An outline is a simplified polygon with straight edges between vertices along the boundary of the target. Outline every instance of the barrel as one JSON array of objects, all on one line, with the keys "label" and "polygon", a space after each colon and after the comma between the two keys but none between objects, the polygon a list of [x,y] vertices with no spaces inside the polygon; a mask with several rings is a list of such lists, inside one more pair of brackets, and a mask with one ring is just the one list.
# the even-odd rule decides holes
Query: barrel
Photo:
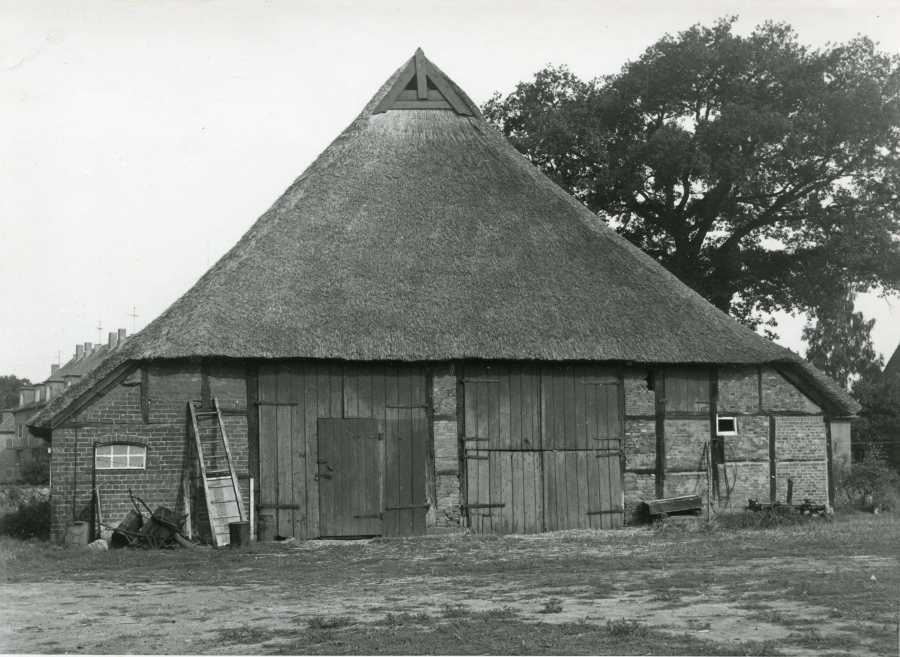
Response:
[{"label": "barrel", "polygon": [[90,527],[89,523],[84,521],[77,521],[66,527],[64,538],[64,544],[69,545],[74,545],[82,547],[87,546],[88,542]]},{"label": "barrel", "polygon": [[246,521],[229,523],[230,543],[230,548],[239,548],[249,546],[250,542],[250,523]]}]

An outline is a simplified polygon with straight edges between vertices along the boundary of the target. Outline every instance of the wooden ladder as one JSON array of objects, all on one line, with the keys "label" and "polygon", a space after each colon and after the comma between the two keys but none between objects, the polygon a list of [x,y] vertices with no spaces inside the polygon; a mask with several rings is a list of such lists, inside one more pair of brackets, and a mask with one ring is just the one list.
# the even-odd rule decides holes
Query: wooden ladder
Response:
[{"label": "wooden ladder", "polygon": [[[229,522],[246,521],[246,514],[218,400],[213,398],[215,411],[197,411],[194,400],[188,402],[204,488],[208,513],[213,539],[213,547],[221,547],[229,544],[230,540]],[[197,417],[216,416],[216,424],[205,431],[205,437],[201,437]]]}]

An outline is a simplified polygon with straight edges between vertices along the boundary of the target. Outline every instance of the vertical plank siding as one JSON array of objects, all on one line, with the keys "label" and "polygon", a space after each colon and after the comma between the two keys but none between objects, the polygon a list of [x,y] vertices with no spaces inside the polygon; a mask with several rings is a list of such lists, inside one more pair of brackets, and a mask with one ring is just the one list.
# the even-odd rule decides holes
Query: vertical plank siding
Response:
[{"label": "vertical plank siding", "polygon": [[[266,362],[259,365],[257,405],[259,448],[260,517],[269,516],[275,526],[270,533],[307,539],[325,535],[408,535],[424,532],[427,501],[425,482],[428,463],[428,437],[426,375],[424,367],[412,364],[344,363],[301,361]],[[343,429],[317,424],[320,419],[376,419],[382,439],[365,448],[342,433]],[[324,460],[366,482],[378,482],[377,511],[372,509],[371,491],[348,479],[339,479],[340,486],[320,486],[320,477],[327,469]],[[353,518],[381,514],[382,518]]]},{"label": "vertical plank siding", "polygon": [[477,533],[531,533],[573,528],[612,528],[622,524],[622,441],[624,429],[621,376],[615,367],[581,364],[466,363],[462,372],[466,506],[469,525]]}]

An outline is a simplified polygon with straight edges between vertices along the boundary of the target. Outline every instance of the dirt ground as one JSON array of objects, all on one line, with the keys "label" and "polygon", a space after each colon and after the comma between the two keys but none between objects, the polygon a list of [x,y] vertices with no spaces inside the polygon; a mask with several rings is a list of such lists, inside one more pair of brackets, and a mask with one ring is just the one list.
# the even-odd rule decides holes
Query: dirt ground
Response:
[{"label": "dirt ground", "polygon": [[[860,598],[883,582],[897,589],[898,557],[865,554],[801,556],[766,549],[764,540],[744,551],[745,559],[715,559],[715,550],[697,549],[703,538],[655,536],[647,542],[647,529],[615,532],[566,532],[535,537],[479,537],[456,535],[399,541],[323,541],[258,544],[245,551],[180,550],[157,553],[122,551],[69,557],[67,549],[42,569],[33,564],[20,573],[7,572],[0,590],[0,653],[255,654],[314,652],[377,652],[359,637],[401,625],[424,636],[434,624],[456,624],[459,619],[496,617],[495,623],[598,628],[621,618],[682,641],[705,640],[696,651],[715,645],[744,654],[818,655],[827,654],[879,655],[887,632],[896,636],[897,601],[880,615],[854,612]],[[343,630],[349,643],[319,644],[309,628],[329,624],[329,619],[341,619],[346,629],[322,634],[333,643]],[[422,652],[470,652],[448,645],[445,650],[422,644]],[[851,586],[830,596],[827,589],[847,581]],[[673,654],[654,648],[651,636],[646,654]]]}]

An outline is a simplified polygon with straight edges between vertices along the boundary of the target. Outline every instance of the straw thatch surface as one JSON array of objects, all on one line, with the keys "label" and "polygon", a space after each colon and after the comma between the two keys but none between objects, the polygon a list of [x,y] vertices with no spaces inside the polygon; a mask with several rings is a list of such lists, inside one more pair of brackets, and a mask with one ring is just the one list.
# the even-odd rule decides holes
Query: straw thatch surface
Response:
[{"label": "straw thatch surface", "polygon": [[742,363],[791,362],[798,358],[723,314],[611,229],[536,169],[485,122],[468,97],[454,85],[475,116],[462,116],[451,110],[393,110],[379,114],[371,113],[404,67],[400,67],[356,119],[208,273],[178,301],[126,345],[130,359],[218,356],[241,358],[320,358],[386,360],[508,359],[630,361],[648,363]]}]

